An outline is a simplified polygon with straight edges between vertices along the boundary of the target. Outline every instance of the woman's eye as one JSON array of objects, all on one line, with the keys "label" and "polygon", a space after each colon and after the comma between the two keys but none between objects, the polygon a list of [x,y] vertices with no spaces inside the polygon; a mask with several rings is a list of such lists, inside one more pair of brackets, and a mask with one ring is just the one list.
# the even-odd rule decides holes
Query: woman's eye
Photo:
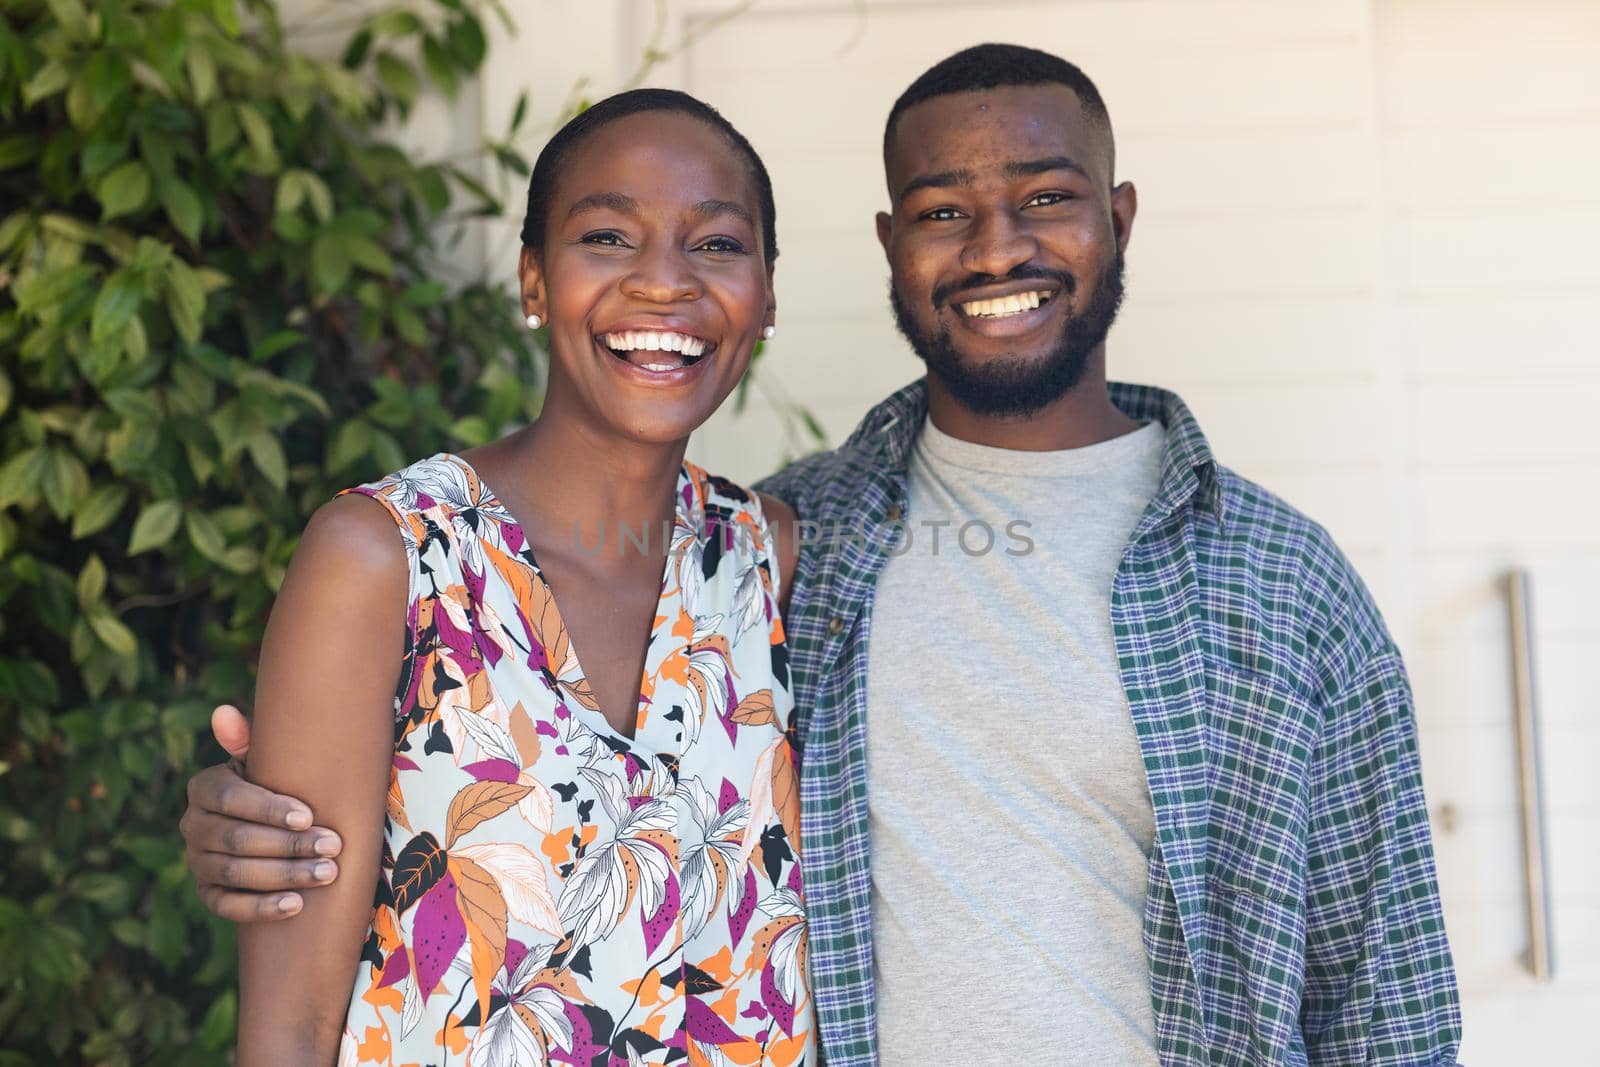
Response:
[{"label": "woman's eye", "polygon": [[698,250],[715,253],[732,254],[743,254],[746,250],[744,245],[730,237],[712,237],[698,245]]},{"label": "woman's eye", "polygon": [[614,231],[597,231],[586,234],[580,239],[582,243],[615,247],[622,247],[625,243],[622,236]]}]

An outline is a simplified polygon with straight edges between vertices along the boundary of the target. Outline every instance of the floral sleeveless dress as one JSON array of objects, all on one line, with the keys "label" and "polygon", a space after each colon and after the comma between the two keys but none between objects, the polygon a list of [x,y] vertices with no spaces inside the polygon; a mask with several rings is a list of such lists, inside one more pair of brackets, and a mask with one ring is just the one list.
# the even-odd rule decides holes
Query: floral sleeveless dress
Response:
[{"label": "floral sleeveless dress", "polygon": [[518,1065],[799,1064],[816,1058],[799,862],[798,793],[788,727],[791,708],[772,543],[756,499],[688,464],[679,476],[669,558],[649,642],[634,738],[613,731],[600,713],[551,593],[517,523],[463,458],[442,453],[356,490],[385,504],[401,531],[411,568],[407,651],[396,703],[396,743],[377,903],[347,1015],[339,1064],[507,1066]]}]

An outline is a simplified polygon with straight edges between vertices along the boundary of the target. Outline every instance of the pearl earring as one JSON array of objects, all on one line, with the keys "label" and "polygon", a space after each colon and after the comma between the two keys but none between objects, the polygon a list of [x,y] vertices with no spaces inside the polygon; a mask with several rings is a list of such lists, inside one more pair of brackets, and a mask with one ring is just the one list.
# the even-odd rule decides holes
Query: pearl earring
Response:
[{"label": "pearl earring", "polygon": [[763,329],[762,334],[763,338],[769,341],[773,340],[777,332],[775,325],[768,325]]},{"label": "pearl earring", "polygon": [[526,318],[526,323],[529,329],[534,330],[538,329],[542,324],[542,320],[540,316],[536,314],[529,314]]}]

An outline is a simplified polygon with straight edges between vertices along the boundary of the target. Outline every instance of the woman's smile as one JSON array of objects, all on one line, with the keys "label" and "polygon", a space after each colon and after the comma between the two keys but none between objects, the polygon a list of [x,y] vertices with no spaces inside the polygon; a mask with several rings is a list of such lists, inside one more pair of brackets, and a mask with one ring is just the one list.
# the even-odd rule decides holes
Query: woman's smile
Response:
[{"label": "woman's smile", "polygon": [[618,325],[597,335],[596,342],[613,357],[631,369],[646,372],[649,384],[677,384],[689,379],[687,372],[705,362],[716,350],[717,344],[694,331],[677,324],[660,323],[648,325]]}]

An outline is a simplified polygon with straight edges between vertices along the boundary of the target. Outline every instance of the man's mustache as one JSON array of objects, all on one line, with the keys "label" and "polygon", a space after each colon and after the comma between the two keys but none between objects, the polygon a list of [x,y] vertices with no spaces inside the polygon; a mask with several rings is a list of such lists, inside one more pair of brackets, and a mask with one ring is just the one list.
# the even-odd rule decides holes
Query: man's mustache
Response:
[{"label": "man's mustache", "polygon": [[1051,270],[1039,267],[1023,265],[1003,276],[996,276],[985,274],[973,274],[964,279],[936,287],[932,295],[932,302],[935,308],[942,307],[954,300],[958,302],[961,295],[983,287],[1017,281],[1034,280],[1055,282],[1068,296],[1074,294],[1076,285],[1074,277],[1064,272]]}]

